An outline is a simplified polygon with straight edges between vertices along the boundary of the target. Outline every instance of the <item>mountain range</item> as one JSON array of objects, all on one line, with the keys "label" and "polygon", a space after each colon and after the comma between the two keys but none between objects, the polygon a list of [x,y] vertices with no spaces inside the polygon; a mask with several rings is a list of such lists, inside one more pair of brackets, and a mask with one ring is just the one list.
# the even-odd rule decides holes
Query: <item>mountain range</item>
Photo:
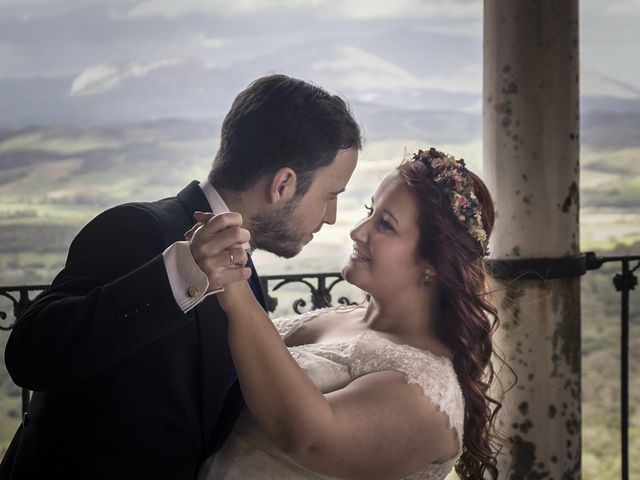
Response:
[{"label": "mountain range", "polygon": [[[244,59],[236,62],[216,63],[216,57],[159,57],[153,61],[123,59],[100,62],[83,70],[62,75],[21,78],[0,78],[0,127],[12,128],[28,125],[93,125],[148,121],[169,118],[200,119],[222,117],[237,93],[253,79],[271,72],[284,72],[322,85],[348,99],[356,111],[369,121],[381,117],[408,115],[401,125],[424,124],[424,117],[436,112],[454,112],[478,117],[481,110],[482,42],[473,37],[407,28],[368,35],[359,34],[331,36],[329,31],[325,39],[315,39],[296,45],[281,46],[248,60]],[[615,114],[631,114],[631,124],[640,112],[640,88],[584,65],[581,81],[581,104],[583,113],[608,112]],[[472,130],[475,138],[480,134],[479,122],[463,120],[464,128]],[[626,126],[630,118],[622,116],[618,123]],[[378,131],[374,121],[371,130]]]}]

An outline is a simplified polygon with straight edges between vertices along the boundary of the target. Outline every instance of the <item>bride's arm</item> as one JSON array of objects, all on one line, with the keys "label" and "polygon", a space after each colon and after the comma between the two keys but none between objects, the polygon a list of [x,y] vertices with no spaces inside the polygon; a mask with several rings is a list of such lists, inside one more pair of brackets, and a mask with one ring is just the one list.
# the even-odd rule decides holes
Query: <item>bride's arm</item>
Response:
[{"label": "bride's arm", "polygon": [[389,371],[369,374],[359,378],[341,390],[325,395],[316,387],[290,355],[269,318],[253,296],[245,281],[228,286],[219,299],[229,318],[229,343],[245,401],[257,423],[270,440],[301,464],[312,470],[329,475],[356,479],[397,478],[419,470],[429,463],[444,461],[457,453],[458,445],[454,431],[449,428],[448,417],[426,400],[419,386],[408,384],[401,373]]}]

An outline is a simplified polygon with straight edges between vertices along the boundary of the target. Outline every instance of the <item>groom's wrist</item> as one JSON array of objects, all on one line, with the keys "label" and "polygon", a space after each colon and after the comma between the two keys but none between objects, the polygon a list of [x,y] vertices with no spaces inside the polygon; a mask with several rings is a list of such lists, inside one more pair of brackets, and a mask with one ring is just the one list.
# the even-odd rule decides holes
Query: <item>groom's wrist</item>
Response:
[{"label": "groom's wrist", "polygon": [[162,254],[165,266],[175,301],[183,312],[186,313],[203,301],[207,296],[222,292],[225,288],[216,288],[211,290],[207,276],[202,271],[195,261],[192,255],[187,241],[179,241],[169,246]]}]

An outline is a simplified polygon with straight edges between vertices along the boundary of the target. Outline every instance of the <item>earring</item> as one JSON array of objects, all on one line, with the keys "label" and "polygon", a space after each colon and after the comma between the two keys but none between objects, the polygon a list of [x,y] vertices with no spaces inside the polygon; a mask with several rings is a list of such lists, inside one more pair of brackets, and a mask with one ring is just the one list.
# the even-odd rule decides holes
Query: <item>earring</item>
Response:
[{"label": "earring", "polygon": [[424,275],[424,281],[423,283],[425,287],[430,287],[431,283],[431,275],[432,271],[431,268],[427,268]]}]

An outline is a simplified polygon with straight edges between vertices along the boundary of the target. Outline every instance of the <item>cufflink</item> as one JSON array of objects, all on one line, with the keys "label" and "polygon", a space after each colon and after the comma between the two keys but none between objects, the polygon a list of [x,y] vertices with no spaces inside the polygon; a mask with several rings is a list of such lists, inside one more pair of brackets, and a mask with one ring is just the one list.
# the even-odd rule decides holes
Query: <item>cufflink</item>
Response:
[{"label": "cufflink", "polygon": [[192,286],[188,288],[187,293],[190,296],[188,297],[192,297],[192,298],[197,296],[199,292],[198,288],[194,286]]}]

